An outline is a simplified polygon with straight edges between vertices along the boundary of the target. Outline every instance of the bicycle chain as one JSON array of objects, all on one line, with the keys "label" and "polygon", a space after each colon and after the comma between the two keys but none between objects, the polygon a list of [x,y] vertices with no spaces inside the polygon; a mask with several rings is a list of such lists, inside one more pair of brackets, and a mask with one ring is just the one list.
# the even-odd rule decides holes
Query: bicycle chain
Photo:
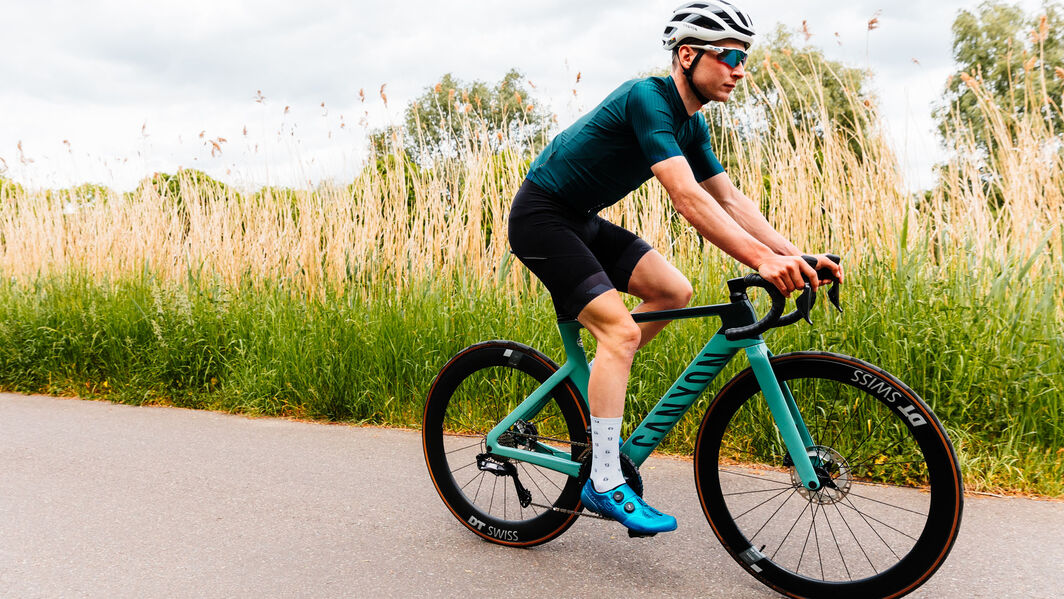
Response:
[{"label": "bicycle chain", "polygon": [[532,435],[527,433],[523,433],[515,431],[507,431],[510,435],[523,437],[527,439],[533,439],[537,441],[542,440],[551,441],[568,444],[572,446],[587,448],[592,446],[588,443],[574,442],[570,440],[549,437],[538,435]]},{"label": "bicycle chain", "polygon": [[[576,442],[569,440],[517,432],[518,431],[507,431],[512,435],[534,440],[538,442],[542,440],[568,444],[572,446],[587,448],[592,446],[587,443]],[[584,511],[580,512],[559,507],[531,502],[530,505],[550,510],[550,511],[584,517],[588,517],[605,520],[611,519],[591,512]]]},{"label": "bicycle chain", "polygon": [[546,509],[556,512],[578,516],[596,518],[596,519],[611,520],[611,519],[594,513],[589,511],[584,511],[578,512],[578,511],[561,508],[554,506],[549,506],[532,502],[529,505]]}]

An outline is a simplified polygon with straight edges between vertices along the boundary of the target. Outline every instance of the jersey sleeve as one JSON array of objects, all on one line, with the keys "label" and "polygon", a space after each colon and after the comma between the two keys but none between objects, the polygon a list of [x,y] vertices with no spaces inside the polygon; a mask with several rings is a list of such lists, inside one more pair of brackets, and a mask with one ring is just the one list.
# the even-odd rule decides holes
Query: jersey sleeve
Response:
[{"label": "jersey sleeve", "polygon": [[672,115],[666,100],[650,86],[637,84],[630,91],[627,103],[627,109],[637,142],[649,165],[653,165],[668,158],[684,155],[680,147],[672,127]]},{"label": "jersey sleeve", "polygon": [[713,150],[709,131],[703,115],[699,111],[695,124],[695,130],[691,142],[683,153],[690,165],[696,180],[700,183],[725,171],[715,154]]}]

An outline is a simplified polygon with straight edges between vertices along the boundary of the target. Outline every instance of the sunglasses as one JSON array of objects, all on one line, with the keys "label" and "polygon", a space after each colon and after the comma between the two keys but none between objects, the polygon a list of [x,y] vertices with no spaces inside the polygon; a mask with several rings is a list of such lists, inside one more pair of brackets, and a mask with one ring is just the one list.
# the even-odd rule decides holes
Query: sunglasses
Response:
[{"label": "sunglasses", "polygon": [[703,45],[701,46],[691,46],[692,48],[706,50],[717,53],[715,58],[719,61],[727,65],[732,69],[736,68],[741,64],[745,65],[748,56],[747,52],[738,49],[721,47],[710,45]]}]

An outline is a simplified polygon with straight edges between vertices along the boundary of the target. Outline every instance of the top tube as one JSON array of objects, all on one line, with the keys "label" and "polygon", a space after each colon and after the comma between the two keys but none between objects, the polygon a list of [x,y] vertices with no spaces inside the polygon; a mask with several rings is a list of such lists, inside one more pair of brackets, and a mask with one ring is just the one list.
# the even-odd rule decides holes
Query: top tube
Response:
[{"label": "top tube", "polygon": [[[742,316],[753,315],[752,310],[743,310],[744,306],[740,303],[726,303],[724,304],[708,305],[668,310],[632,313],[633,321],[638,322],[652,322],[687,319],[692,318],[701,318],[711,316],[720,316],[724,325],[748,324],[754,321]],[[566,324],[578,324],[577,320],[572,318],[558,319],[559,325]]]}]

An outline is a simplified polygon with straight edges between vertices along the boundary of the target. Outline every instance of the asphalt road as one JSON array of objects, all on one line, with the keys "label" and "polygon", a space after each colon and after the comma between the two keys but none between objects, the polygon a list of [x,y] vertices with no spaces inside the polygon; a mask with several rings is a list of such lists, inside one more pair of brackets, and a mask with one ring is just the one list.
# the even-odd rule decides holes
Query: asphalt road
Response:
[{"label": "asphalt road", "polygon": [[[589,597],[686,597],[763,598],[776,596],[745,573],[720,547],[699,509],[689,461],[652,457],[641,470],[655,503],[679,518],[679,531],[649,539],[629,539],[618,524],[583,518],[560,538],[534,549],[512,549],[483,542],[460,525],[440,502],[426,472],[418,432],[250,418],[170,408],[138,408],[91,401],[0,394],[0,598],[67,597]],[[1064,587],[1064,503],[971,496],[966,499],[963,529],[953,552],[938,573],[911,597],[1058,597]]]}]

